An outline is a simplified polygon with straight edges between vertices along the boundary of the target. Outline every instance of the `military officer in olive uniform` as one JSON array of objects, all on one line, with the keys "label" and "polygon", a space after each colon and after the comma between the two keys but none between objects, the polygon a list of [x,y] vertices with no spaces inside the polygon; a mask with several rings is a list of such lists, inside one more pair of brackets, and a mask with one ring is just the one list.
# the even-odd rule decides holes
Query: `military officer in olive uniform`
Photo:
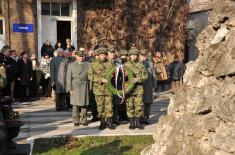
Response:
[{"label": "military officer in olive uniform", "polygon": [[75,126],[79,126],[80,123],[85,126],[87,126],[87,107],[89,104],[89,87],[88,74],[89,62],[84,62],[84,52],[82,51],[76,51],[75,54],[76,61],[73,62],[69,64],[67,74],[67,90],[70,94],[70,103],[73,107],[72,108],[72,114],[74,125]]},{"label": "military officer in olive uniform", "polygon": [[105,78],[106,71],[112,68],[113,64],[108,62],[107,61],[107,55],[108,49],[106,48],[98,48],[96,51],[98,57],[97,61],[93,62],[90,66],[88,72],[88,77],[90,81],[93,81],[93,93],[95,94],[95,98],[97,103],[97,108],[99,116],[101,122],[99,128],[99,130],[104,130],[106,126],[106,124],[108,125],[109,129],[114,129],[114,127],[112,123],[111,118],[113,114],[112,105],[112,94],[107,90],[105,85],[108,81]]},{"label": "military officer in olive uniform", "polygon": [[130,59],[129,61],[125,63],[125,66],[129,68],[133,73],[134,74],[134,78],[132,80],[135,84],[133,90],[129,93],[127,98],[126,100],[127,108],[127,112],[128,116],[130,119],[130,124],[129,129],[135,129],[136,127],[139,129],[143,129],[142,124],[141,126],[140,117],[142,116],[142,112],[143,98],[142,100],[143,94],[143,83],[148,77],[147,72],[143,64],[139,63],[138,58],[139,51],[135,48],[131,48],[129,52]]}]

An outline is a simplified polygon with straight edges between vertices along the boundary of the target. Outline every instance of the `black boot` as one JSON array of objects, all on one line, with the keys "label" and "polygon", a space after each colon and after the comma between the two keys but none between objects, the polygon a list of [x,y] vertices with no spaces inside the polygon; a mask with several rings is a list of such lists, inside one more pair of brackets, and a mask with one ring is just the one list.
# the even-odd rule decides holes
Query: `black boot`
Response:
[{"label": "black boot", "polygon": [[104,130],[106,125],[105,122],[105,118],[101,118],[100,121],[99,131],[100,130]]},{"label": "black boot", "polygon": [[143,130],[144,129],[141,124],[140,119],[140,117],[136,117],[136,127],[141,130]]},{"label": "black boot", "polygon": [[99,121],[99,118],[97,116],[93,116],[91,121],[94,122],[95,122]]},{"label": "black boot", "polygon": [[150,125],[150,122],[148,120],[148,118],[147,120],[144,116],[142,119],[141,117],[141,123],[146,125]]},{"label": "black boot", "polygon": [[118,118],[114,118],[113,116],[112,122],[113,124],[120,125]]},{"label": "black boot", "polygon": [[129,128],[130,130],[134,130],[136,127],[135,121],[133,116],[132,118],[131,116],[130,120],[130,124]]},{"label": "black boot", "polygon": [[115,128],[112,123],[111,118],[107,118],[106,120],[108,128],[111,130],[114,130]]}]

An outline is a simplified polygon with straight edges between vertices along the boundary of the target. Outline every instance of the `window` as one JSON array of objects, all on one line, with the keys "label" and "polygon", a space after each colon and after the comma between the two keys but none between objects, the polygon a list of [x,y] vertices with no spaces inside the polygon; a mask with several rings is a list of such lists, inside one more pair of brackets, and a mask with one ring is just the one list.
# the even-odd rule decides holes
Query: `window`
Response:
[{"label": "window", "polygon": [[41,9],[42,15],[50,15],[50,9],[51,11],[50,7],[50,3],[44,3],[44,1],[41,5]]},{"label": "window", "polygon": [[51,15],[54,16],[60,16],[60,3],[51,3]]},{"label": "window", "polygon": [[42,2],[42,15],[60,16],[70,16],[70,4],[68,3],[52,3]]},{"label": "window", "polygon": [[3,20],[0,20],[0,35],[3,35]]},{"label": "window", "polygon": [[70,7],[69,3],[61,3],[61,16],[69,16],[70,12]]},{"label": "window", "polygon": [[2,9],[3,11],[3,6],[2,2],[3,4],[2,0],[0,0],[0,12],[1,16],[3,12]]}]

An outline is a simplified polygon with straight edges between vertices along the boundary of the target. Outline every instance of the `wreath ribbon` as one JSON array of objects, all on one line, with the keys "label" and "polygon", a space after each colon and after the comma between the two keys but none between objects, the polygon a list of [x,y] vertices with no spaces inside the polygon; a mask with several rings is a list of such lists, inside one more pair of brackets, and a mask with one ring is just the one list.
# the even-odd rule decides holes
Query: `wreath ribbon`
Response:
[{"label": "wreath ribbon", "polygon": [[[115,86],[118,97],[120,97],[122,100],[120,104],[122,104],[124,102],[126,94],[126,90],[125,83],[126,83],[125,78],[125,71],[123,65],[118,64],[116,65],[115,76]],[[122,74],[122,95],[120,94],[117,87],[118,85],[118,77],[120,70]]]}]

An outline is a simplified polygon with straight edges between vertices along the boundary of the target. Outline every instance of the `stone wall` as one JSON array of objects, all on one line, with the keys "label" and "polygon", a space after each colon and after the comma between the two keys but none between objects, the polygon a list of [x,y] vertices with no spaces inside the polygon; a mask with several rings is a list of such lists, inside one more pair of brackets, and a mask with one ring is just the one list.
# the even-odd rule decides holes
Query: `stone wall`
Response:
[{"label": "stone wall", "polygon": [[198,59],[195,61],[187,64],[187,70],[184,77],[184,83],[179,92],[176,93],[171,99],[167,115],[160,118],[160,122],[157,126],[155,138],[155,144],[142,151],[142,155],[235,155],[235,1],[227,0],[223,1],[218,1],[214,7],[209,18],[209,24],[197,38],[197,46],[200,52]]}]

